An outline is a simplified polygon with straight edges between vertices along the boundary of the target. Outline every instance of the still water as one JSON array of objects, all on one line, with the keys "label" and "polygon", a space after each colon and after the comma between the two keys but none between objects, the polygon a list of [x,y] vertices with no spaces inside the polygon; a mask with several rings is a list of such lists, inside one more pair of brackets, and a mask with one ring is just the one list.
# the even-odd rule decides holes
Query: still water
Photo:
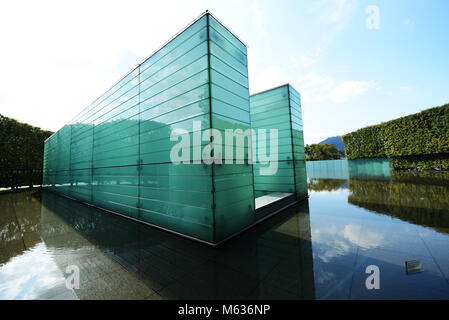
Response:
[{"label": "still water", "polygon": [[[449,299],[449,175],[437,173],[391,172],[386,160],[353,161],[332,161],[308,163],[309,199],[279,214],[217,248],[211,248],[98,210],[46,192],[24,192],[0,195],[0,299]],[[379,271],[379,289],[367,289],[367,266],[376,266]],[[407,275],[405,261],[419,260],[423,271]],[[79,269],[79,288],[73,287],[73,269]]]}]

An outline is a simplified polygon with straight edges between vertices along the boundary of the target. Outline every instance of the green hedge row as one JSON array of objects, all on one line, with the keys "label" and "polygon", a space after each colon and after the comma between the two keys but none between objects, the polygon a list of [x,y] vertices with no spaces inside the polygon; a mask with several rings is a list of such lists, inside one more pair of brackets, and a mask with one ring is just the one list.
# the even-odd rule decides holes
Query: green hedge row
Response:
[{"label": "green hedge row", "polygon": [[[394,156],[419,155],[432,153],[449,152],[449,104],[425,110],[421,112],[393,120],[380,124],[363,128],[345,135],[342,138],[345,145],[345,151],[348,159],[370,158]],[[409,159],[401,158],[394,163],[399,167],[412,167],[415,160],[421,161],[420,168],[434,167],[439,159]],[[442,164],[445,168],[449,168],[449,159],[443,159]]]},{"label": "green hedge row", "polygon": [[326,144],[317,144],[305,145],[304,149],[306,156],[306,161],[331,160],[337,160],[341,158],[342,156],[342,152],[337,149],[333,144],[329,144],[325,143]]},{"label": "green hedge row", "polygon": [[[41,169],[43,164],[43,158],[44,142],[53,132],[43,130],[7,117],[0,115],[0,168],[31,169]],[[13,173],[2,169],[0,172],[0,186],[10,186]],[[27,171],[26,176],[30,175]]]}]

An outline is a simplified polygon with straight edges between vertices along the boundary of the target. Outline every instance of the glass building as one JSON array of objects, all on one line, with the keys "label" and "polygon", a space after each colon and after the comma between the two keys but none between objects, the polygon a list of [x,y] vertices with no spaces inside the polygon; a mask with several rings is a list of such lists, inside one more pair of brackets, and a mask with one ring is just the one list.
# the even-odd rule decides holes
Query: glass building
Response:
[{"label": "glass building", "polygon": [[[253,174],[253,166],[249,156],[249,139],[236,133],[232,141],[242,138],[245,143],[240,146],[226,140],[222,149],[230,148],[231,153],[218,154],[227,161],[210,165],[194,159],[206,152],[212,160],[218,157],[216,153],[218,143],[212,129],[225,136],[228,129],[245,131],[251,128],[250,102],[248,86],[247,46],[207,11],[118,82],[45,142],[44,155],[44,187],[57,193],[132,219],[210,244],[216,245],[261,220],[258,207],[265,205],[265,216],[299,200],[295,193],[302,198],[308,195],[294,188],[307,182],[297,180],[286,194],[257,203],[256,198],[270,192],[265,188],[262,193],[255,190],[255,185],[264,185]],[[298,109],[300,118],[299,94],[288,85],[290,94],[291,144],[291,156],[303,157],[302,126],[293,121],[293,115]],[[182,160],[173,162],[173,149],[183,141]],[[277,207],[269,206],[277,201]]]},{"label": "glass building", "polygon": [[[278,136],[277,143],[278,147],[277,172],[273,175],[261,175],[259,168],[266,166],[261,163],[254,163],[254,187],[256,196],[262,196],[272,192],[295,193],[299,199],[307,196],[307,182],[305,158],[302,119],[300,95],[291,85],[288,84],[250,96],[251,112],[251,124],[253,129],[266,128],[274,128],[278,130]],[[271,137],[267,141],[267,148],[273,140]]]}]

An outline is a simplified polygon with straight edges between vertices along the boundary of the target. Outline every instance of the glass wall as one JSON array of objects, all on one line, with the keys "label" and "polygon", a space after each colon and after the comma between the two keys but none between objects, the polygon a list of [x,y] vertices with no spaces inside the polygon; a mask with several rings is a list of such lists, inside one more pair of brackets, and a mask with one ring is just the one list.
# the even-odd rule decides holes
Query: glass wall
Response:
[{"label": "glass wall", "polygon": [[[256,197],[273,192],[281,192],[296,193],[299,199],[303,198],[307,196],[307,179],[305,165],[305,159],[302,120],[300,97],[299,93],[289,85],[285,85],[280,87],[269,90],[250,96],[251,114],[251,124],[253,129],[267,129],[267,136],[270,129],[278,129],[278,168],[276,173],[271,175],[265,175],[261,174],[260,168],[267,166],[258,162],[254,166],[254,185]],[[274,138],[270,137],[267,141],[267,150],[270,150],[270,141]]]},{"label": "glass wall", "polygon": [[345,158],[344,160],[332,160],[310,161],[306,161],[307,174],[308,178],[325,179],[349,179],[349,173],[348,162]]},{"label": "glass wall", "polygon": [[[212,175],[210,166],[199,164],[173,164],[170,159],[170,150],[179,141],[170,141],[170,135],[177,129],[185,129],[185,138],[190,141],[193,131],[210,128],[210,107],[207,24],[207,16],[204,16],[141,65],[140,86],[141,111],[140,118],[140,157],[141,161],[139,206],[140,220],[213,243]],[[193,124],[195,121],[202,125],[200,129],[195,129]],[[193,155],[193,147],[190,143],[189,154]]]},{"label": "glass wall", "polygon": [[307,197],[308,186],[307,185],[307,176],[305,160],[304,140],[303,129],[300,94],[292,86],[288,85],[290,109],[290,116],[292,132],[292,139],[293,153],[295,176],[295,192],[299,199]]},{"label": "glass wall", "polygon": [[[213,164],[214,203],[215,207],[216,241],[222,240],[254,222],[254,193],[252,167],[248,162],[248,144],[250,137],[246,139],[244,134],[250,127],[247,49],[245,45],[217,21],[214,17],[210,16],[210,51],[211,95],[211,115],[212,127],[221,133],[223,147],[222,152],[223,164]],[[226,136],[226,129],[234,130],[232,140]],[[243,139],[245,145],[237,148],[237,139]],[[230,149],[233,152],[225,152]],[[229,161],[233,164],[225,164]]]},{"label": "glass wall", "polygon": [[[212,141],[203,139],[200,146],[194,146],[193,136],[213,127],[223,132],[227,129],[240,128],[244,130],[250,128],[247,55],[246,46],[213,17],[206,13],[127,75],[46,141],[44,156],[44,186],[57,192],[136,219],[209,242],[217,242],[254,222],[254,197],[252,169],[248,162],[248,152],[240,153],[233,147],[232,161],[244,160],[246,164],[224,164],[208,165],[200,162],[192,163],[173,163],[170,154],[173,147],[185,139],[189,140],[188,151],[191,160],[198,147],[202,149]],[[176,139],[171,139],[172,133],[184,130]]]},{"label": "glass wall", "polygon": [[307,169],[307,176],[310,178],[337,179],[347,179],[351,178],[358,179],[390,179],[391,174],[389,158],[376,158],[374,159],[367,159],[345,160],[347,159],[335,160],[307,161],[306,165]]}]

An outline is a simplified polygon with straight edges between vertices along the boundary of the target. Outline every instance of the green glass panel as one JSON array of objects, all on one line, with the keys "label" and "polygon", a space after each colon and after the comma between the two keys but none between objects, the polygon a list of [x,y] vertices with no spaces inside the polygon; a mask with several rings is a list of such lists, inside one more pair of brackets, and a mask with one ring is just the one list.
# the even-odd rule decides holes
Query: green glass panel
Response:
[{"label": "green glass panel", "polygon": [[253,168],[249,165],[229,165],[223,164],[225,165],[215,165],[214,168],[214,172],[215,176],[226,175],[242,174],[251,173]]},{"label": "green glass panel", "polygon": [[324,161],[310,161],[306,162],[307,175],[309,178],[328,179],[349,179],[349,175],[348,160],[326,160]]},{"label": "green glass panel", "polygon": [[252,186],[253,181],[252,172],[249,172],[245,174],[238,173],[240,174],[214,176],[214,181],[215,189],[217,192],[239,188],[245,186]]},{"label": "green glass panel", "polygon": [[[294,176],[294,170],[293,170],[290,168],[278,168],[277,172],[275,174],[268,176],[269,177],[278,178],[287,178],[285,179],[293,178]],[[262,178],[268,177],[267,176],[262,175],[258,175],[254,177],[255,182],[256,180],[256,178],[260,177]],[[260,168],[260,167],[258,168],[254,168],[254,170],[259,170]],[[283,164],[281,163],[287,163],[285,162],[280,162],[279,165]]]},{"label": "green glass panel", "polygon": [[293,175],[288,177],[284,176],[279,177],[277,176],[258,176],[254,178],[254,182],[257,184],[294,184],[294,177]]},{"label": "green glass panel", "polygon": [[247,123],[251,122],[250,121],[250,115],[248,111],[239,108],[229,104],[223,101],[213,98],[212,101],[212,113],[217,114],[227,118],[230,118],[234,120],[238,120]]},{"label": "green glass panel", "polygon": [[90,169],[71,170],[71,175],[70,180],[71,184],[70,189],[70,195],[75,198],[86,202],[90,202],[92,198],[92,169],[88,168]]},{"label": "green glass panel", "polygon": [[145,101],[140,104],[140,111],[141,109],[140,118],[142,120],[151,120],[159,116],[173,111],[195,103],[200,104],[205,104],[207,107],[209,104],[209,87],[207,83],[206,83],[198,87],[192,89],[188,88],[186,89],[187,91],[180,94],[177,92],[170,91],[173,96],[170,96],[166,101],[159,95]]},{"label": "green glass panel", "polygon": [[247,49],[245,45],[236,37],[224,26],[213,17],[209,15],[209,23],[212,29],[214,30],[222,36],[226,38],[229,42],[231,42],[233,46],[237,48],[246,56],[247,52]]},{"label": "green glass panel", "polygon": [[255,190],[258,191],[263,191],[268,192],[266,191],[273,192],[281,192],[294,193],[295,191],[295,186],[292,184],[283,183],[277,184],[271,183],[269,184],[255,183]]},{"label": "green glass panel", "polygon": [[148,68],[155,63],[185,42],[188,42],[193,35],[195,35],[199,31],[206,26],[207,17],[203,16],[187,28],[168,43],[164,47],[160,49],[145,61],[141,64],[141,69],[143,72]]},{"label": "green glass panel", "polygon": [[[211,80],[213,84],[222,87],[220,88],[224,88],[229,91],[232,91],[233,94],[238,96],[246,100],[248,99],[249,92],[247,87],[231,79],[225,75],[221,73],[214,70],[210,70],[211,78]],[[246,107],[245,110],[249,110]],[[247,106],[247,104],[244,105]]]},{"label": "green glass panel", "polygon": [[235,94],[231,91],[219,86],[212,83],[211,87],[212,93],[213,98],[223,101],[235,107],[239,108],[243,110],[248,110],[249,112],[249,101],[247,97],[241,96]]},{"label": "green glass panel", "polygon": [[[297,189],[296,186],[300,185],[299,181],[306,181],[307,177],[304,173],[304,166],[301,161],[305,160],[304,145],[302,131],[302,120],[300,109],[300,97],[298,92],[288,85],[279,87],[250,96],[250,102],[252,127],[256,129],[264,129],[273,128],[278,129],[278,169],[276,173],[272,175],[262,175],[260,169],[269,165],[257,164],[254,165],[254,180],[256,193],[259,195],[269,192],[296,192],[297,195],[303,196],[302,190]],[[270,138],[266,145],[269,151],[273,140]],[[301,165],[302,170],[296,170],[296,164]]]},{"label": "green glass panel", "polygon": [[286,103],[286,107],[278,106],[277,108],[273,108],[272,105],[267,105],[267,106],[263,108],[261,107],[256,110],[254,110],[251,106],[251,120],[253,121],[257,121],[272,118],[270,117],[275,117],[283,115],[288,117],[288,115],[289,115],[287,102],[284,103]]},{"label": "green glass panel", "polygon": [[283,115],[279,117],[274,117],[262,120],[254,121],[260,129],[267,129],[290,130],[290,124],[288,115]]},{"label": "green glass panel", "polygon": [[222,116],[218,114],[213,113],[212,116],[212,127],[218,130],[235,130],[239,129],[245,132],[245,130],[249,129],[250,127],[249,123],[227,117]]},{"label": "green glass panel", "polygon": [[[234,146],[232,155],[224,154],[224,158],[234,164],[215,164],[213,182],[214,186],[215,222],[215,241],[220,241],[244,228],[254,222],[255,217],[254,208],[254,191],[252,165],[246,164],[237,164],[237,160],[247,162],[249,153],[248,148],[249,139],[245,137],[245,133],[251,126],[249,103],[248,74],[246,48],[236,37],[211,16],[209,33],[210,38],[211,110],[211,127],[221,132],[223,146]],[[237,133],[232,142],[226,140],[226,130],[241,130],[241,133]],[[237,147],[237,139],[243,140],[244,145]]]},{"label": "green glass panel", "polygon": [[241,61],[237,58],[215,43],[215,42],[211,41],[210,44],[210,52],[212,56],[224,62],[235,70],[237,71],[246,77],[248,77],[248,70],[247,65],[246,65]]},{"label": "green glass panel", "polygon": [[239,70],[228,64],[225,61],[221,60],[213,55],[210,55],[210,59],[211,69],[212,69],[222,74],[224,74],[230,79],[238,83],[247,88],[248,88],[249,84],[248,83],[248,78],[247,74],[241,73]]},{"label": "green glass panel", "polygon": [[142,82],[142,89],[144,90],[165,79],[174,73],[182,71],[182,69],[188,66],[207,55],[207,43],[206,39],[207,35],[207,31],[204,27],[201,31],[168,54],[163,58],[153,64],[141,73],[140,78]]},{"label": "green glass panel", "polygon": [[228,206],[217,207],[215,211],[216,221],[216,240],[217,242],[225,239],[233,234],[254,223],[255,219],[254,208],[254,199],[252,198],[250,199],[246,199],[242,201],[236,202],[230,202]]}]

